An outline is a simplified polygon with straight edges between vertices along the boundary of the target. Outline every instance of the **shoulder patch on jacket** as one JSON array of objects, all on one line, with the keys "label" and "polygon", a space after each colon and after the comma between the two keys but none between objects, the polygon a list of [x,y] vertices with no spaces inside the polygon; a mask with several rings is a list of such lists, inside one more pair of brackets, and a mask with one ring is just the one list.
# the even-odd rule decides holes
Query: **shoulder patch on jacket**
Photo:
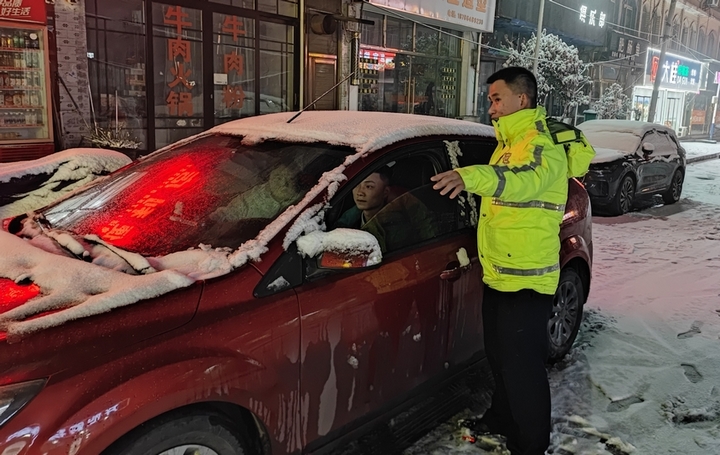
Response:
[{"label": "shoulder patch on jacket", "polygon": [[573,126],[551,118],[547,118],[546,123],[553,142],[564,147],[567,155],[568,165],[568,177],[580,177],[587,173],[591,161],[595,154],[594,150],[580,130]]}]

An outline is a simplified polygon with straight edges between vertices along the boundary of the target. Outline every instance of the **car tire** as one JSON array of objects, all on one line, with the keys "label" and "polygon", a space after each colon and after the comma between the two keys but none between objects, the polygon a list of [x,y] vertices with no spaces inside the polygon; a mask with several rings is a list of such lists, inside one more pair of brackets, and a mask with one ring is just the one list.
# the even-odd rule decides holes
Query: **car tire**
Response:
[{"label": "car tire", "polygon": [[576,338],[582,320],[584,297],[584,286],[578,271],[571,267],[566,267],[561,271],[559,283],[553,301],[553,306],[548,327],[549,351],[548,362],[552,364],[563,358],[569,351]]},{"label": "car tire", "polygon": [[666,192],[661,195],[663,199],[665,204],[668,205],[676,203],[680,199],[682,191],[684,180],[684,175],[681,169],[677,169],[673,175],[672,180],[670,186]]},{"label": "car tire", "polygon": [[218,413],[209,411],[201,413],[187,415],[177,414],[160,418],[142,425],[126,435],[112,447],[103,453],[103,455],[180,455],[191,454],[214,455],[250,455],[249,445],[237,431],[233,431],[234,427],[228,418]]},{"label": "car tire", "polygon": [[622,215],[632,210],[635,191],[635,179],[629,174],[627,174],[622,178],[614,199],[611,205],[611,210],[613,215]]}]

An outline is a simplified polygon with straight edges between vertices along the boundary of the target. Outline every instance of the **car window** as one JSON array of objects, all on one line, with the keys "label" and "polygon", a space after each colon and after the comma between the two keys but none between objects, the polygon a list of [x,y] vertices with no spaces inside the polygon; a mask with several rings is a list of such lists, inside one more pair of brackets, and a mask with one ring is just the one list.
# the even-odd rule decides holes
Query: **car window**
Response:
[{"label": "car window", "polygon": [[653,144],[655,148],[653,154],[663,154],[665,155],[676,152],[675,146],[670,139],[666,133],[657,131],[653,131],[646,134],[643,139],[643,142],[649,142]]},{"label": "car window", "polygon": [[245,146],[238,137],[216,135],[206,137],[154,154],[123,169],[107,179],[44,210],[43,214],[52,226],[79,234],[95,234],[111,244],[146,255],[159,255],[194,247],[201,243],[213,246],[234,248],[257,235],[267,224],[278,216],[288,207],[300,201],[317,182],[322,174],[340,165],[352,150],[323,144],[294,144],[271,142]]},{"label": "car window", "polygon": [[[390,253],[435,238],[465,227],[460,218],[457,200],[452,200],[433,189],[430,177],[438,173],[440,166],[437,155],[428,154],[429,148],[424,146],[425,153],[412,155],[374,166],[366,171],[359,180],[356,185],[365,180],[367,176],[386,166],[391,169],[391,175],[387,184],[387,196],[381,209],[368,219],[364,218],[364,212],[356,206],[352,193],[346,195],[339,204],[343,209],[343,213],[333,227],[347,227],[361,229],[371,233],[377,238],[384,253]],[[441,153],[442,147],[438,143],[436,153]]]}]

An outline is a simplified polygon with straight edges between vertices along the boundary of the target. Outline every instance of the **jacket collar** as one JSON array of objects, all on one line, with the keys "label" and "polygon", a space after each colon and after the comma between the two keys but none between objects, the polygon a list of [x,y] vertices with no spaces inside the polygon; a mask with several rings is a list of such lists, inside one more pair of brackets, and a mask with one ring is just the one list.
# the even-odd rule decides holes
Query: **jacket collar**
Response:
[{"label": "jacket collar", "polygon": [[539,106],[533,109],[522,109],[516,112],[492,121],[498,141],[503,143],[507,143],[511,144],[523,136],[529,129],[537,130],[536,121],[545,121],[546,115],[545,107]]}]

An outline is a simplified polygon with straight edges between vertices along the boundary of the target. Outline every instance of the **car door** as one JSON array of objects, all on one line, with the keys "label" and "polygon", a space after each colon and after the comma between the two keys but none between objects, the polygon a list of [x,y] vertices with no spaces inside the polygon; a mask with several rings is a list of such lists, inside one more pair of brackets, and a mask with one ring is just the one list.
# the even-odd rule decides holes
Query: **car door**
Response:
[{"label": "car door", "polygon": [[[353,205],[350,190],[378,167],[390,164],[394,169],[391,184],[398,195],[375,216],[385,229],[381,242],[385,247],[382,263],[376,268],[344,272],[329,272],[316,279],[306,275],[306,282],[297,290],[300,304],[302,341],[301,392],[307,400],[307,439],[330,437],[360,424],[368,414],[386,411],[411,394],[417,386],[443,375],[446,368],[449,324],[455,284],[465,271],[455,266],[459,249],[473,250],[473,237],[461,229],[457,203],[432,190],[431,176],[443,169],[445,149],[441,141],[397,149],[364,168],[338,194],[332,203],[341,212]],[[339,213],[326,220],[331,228]]]},{"label": "car door", "polygon": [[671,159],[672,155],[677,155],[677,148],[665,132],[654,130],[646,133],[641,142],[641,149],[645,143],[653,144],[654,150],[648,154],[641,151],[642,157],[639,162],[637,173],[638,173],[638,190],[643,193],[648,193],[656,191],[667,186],[666,182],[672,174]]}]

